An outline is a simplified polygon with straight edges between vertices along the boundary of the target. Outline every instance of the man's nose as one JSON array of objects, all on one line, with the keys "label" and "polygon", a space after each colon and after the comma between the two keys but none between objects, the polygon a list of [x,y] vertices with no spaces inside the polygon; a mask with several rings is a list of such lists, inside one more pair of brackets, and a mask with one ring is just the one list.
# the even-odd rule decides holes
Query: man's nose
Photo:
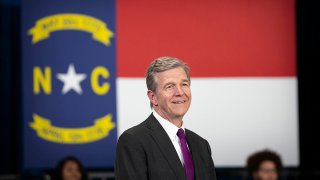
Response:
[{"label": "man's nose", "polygon": [[185,93],[182,86],[176,86],[175,93],[175,95],[183,95]]}]

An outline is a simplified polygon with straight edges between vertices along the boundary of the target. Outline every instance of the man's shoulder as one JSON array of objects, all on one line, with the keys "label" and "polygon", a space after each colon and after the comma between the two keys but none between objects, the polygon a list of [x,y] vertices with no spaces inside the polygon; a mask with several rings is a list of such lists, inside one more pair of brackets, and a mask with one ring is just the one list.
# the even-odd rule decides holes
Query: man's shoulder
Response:
[{"label": "man's shoulder", "polygon": [[132,127],[124,131],[122,134],[137,135],[141,133],[145,132],[146,128],[146,120],[145,120],[139,124]]},{"label": "man's shoulder", "polygon": [[131,135],[135,136],[140,135],[145,135],[145,133],[149,131],[150,118],[151,114],[147,119],[143,121],[139,124],[132,127],[124,131],[121,136],[124,135]]},{"label": "man's shoulder", "polygon": [[192,147],[197,147],[199,149],[204,148],[208,150],[209,154],[211,154],[211,149],[208,141],[207,140],[196,133],[190,130],[186,129],[186,135],[188,142],[192,144],[194,146]]},{"label": "man's shoulder", "polygon": [[191,130],[187,129],[186,130],[186,135],[189,139],[190,138],[194,140],[201,141],[208,141],[196,133]]}]

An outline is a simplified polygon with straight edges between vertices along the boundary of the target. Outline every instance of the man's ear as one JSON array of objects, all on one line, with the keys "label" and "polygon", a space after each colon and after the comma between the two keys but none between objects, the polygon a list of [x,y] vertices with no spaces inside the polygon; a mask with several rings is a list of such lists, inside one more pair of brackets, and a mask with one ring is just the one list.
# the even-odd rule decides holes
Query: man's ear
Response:
[{"label": "man's ear", "polygon": [[149,99],[151,103],[155,106],[157,106],[158,105],[157,100],[155,94],[152,90],[148,90],[147,93]]}]

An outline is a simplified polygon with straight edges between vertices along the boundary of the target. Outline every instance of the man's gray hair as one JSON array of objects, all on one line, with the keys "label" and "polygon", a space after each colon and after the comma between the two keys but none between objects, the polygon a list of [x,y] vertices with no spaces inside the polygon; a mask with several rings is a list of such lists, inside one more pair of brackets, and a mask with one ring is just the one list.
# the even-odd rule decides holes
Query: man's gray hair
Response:
[{"label": "man's gray hair", "polygon": [[[174,57],[170,57],[164,56],[166,57],[160,57],[154,60],[149,66],[146,73],[146,82],[148,90],[150,90],[154,92],[156,92],[157,87],[157,83],[155,78],[155,74],[161,72],[180,67],[182,67],[186,73],[187,77],[190,83],[190,77],[189,68],[187,64],[180,60]],[[152,103],[151,106],[152,108]]]}]

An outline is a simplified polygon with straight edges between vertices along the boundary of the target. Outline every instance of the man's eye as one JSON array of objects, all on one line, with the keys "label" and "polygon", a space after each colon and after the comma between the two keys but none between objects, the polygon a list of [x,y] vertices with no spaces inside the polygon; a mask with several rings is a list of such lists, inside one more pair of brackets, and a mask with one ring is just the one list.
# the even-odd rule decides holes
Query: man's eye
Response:
[{"label": "man's eye", "polygon": [[173,85],[170,85],[166,86],[166,89],[169,89],[173,88]]}]

